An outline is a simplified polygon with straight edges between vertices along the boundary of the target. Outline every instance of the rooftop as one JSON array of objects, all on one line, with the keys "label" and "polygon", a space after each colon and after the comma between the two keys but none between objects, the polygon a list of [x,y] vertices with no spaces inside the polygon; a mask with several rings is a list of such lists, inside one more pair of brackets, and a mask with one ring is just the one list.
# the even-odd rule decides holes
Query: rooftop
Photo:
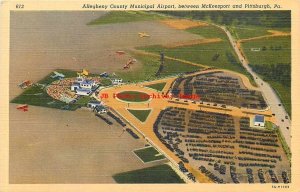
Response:
[{"label": "rooftop", "polygon": [[264,122],[264,116],[262,115],[256,115],[254,119],[255,122]]},{"label": "rooftop", "polygon": [[102,105],[99,105],[95,107],[97,111],[98,110],[106,109],[107,108]]}]

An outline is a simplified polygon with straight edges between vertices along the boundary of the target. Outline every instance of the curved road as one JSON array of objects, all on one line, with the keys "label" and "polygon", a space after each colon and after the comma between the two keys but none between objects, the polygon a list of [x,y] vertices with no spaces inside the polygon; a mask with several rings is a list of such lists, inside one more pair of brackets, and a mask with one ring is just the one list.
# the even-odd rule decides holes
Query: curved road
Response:
[{"label": "curved road", "polygon": [[291,141],[291,123],[290,118],[288,114],[282,104],[277,94],[274,90],[268,83],[264,81],[249,67],[249,63],[245,57],[243,56],[242,51],[238,48],[237,43],[228,30],[223,26],[214,25],[220,28],[226,33],[231,44],[244,68],[253,76],[255,81],[257,84],[259,89],[263,94],[271,110],[275,116],[276,120],[276,124],[279,126],[282,133],[289,147],[290,147]]}]

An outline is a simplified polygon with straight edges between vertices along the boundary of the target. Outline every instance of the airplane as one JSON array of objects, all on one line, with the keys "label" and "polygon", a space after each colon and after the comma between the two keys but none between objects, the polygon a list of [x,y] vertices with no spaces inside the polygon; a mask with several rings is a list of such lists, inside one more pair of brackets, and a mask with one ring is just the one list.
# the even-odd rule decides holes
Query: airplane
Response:
[{"label": "airplane", "polygon": [[117,51],[115,52],[119,55],[124,55],[126,53],[123,51]]},{"label": "airplane", "polygon": [[79,76],[83,76],[84,77],[89,75],[89,72],[85,69],[83,69],[82,72],[78,72],[77,75]]},{"label": "airplane", "polygon": [[146,37],[150,37],[150,35],[144,32],[139,32],[138,34],[140,38]]},{"label": "airplane", "polygon": [[136,61],[136,59],[133,59],[131,57],[123,67],[123,69],[129,69],[131,64],[135,63]]},{"label": "airplane", "polygon": [[27,80],[24,81],[17,85],[22,89],[25,89],[31,86],[32,85],[31,81]]},{"label": "airplane", "polygon": [[127,64],[123,66],[123,69],[129,69],[130,67],[131,66]]},{"label": "airplane", "polygon": [[100,74],[100,77],[107,78],[109,77],[109,74],[106,72],[104,72]]},{"label": "airplane", "polygon": [[56,71],[52,72],[55,74],[50,77],[52,78],[57,78],[61,79],[65,77],[65,75]]},{"label": "airplane", "polygon": [[28,105],[26,104],[22,105],[18,105],[16,109],[19,110],[24,111],[22,112],[27,112],[28,110]]}]

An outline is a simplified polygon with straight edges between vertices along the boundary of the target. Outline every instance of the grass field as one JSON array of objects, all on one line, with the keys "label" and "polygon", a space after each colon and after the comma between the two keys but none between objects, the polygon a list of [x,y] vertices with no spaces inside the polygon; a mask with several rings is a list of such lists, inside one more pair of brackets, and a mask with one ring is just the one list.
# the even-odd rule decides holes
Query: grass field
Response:
[{"label": "grass field", "polygon": [[266,129],[270,131],[274,130],[274,124],[273,123],[269,121],[265,121],[265,125]]},{"label": "grass field", "polygon": [[229,27],[232,29],[229,31],[233,31],[238,39],[243,39],[255,37],[267,35],[268,35],[272,34],[267,31],[269,30],[274,30],[286,32],[290,32],[290,28],[269,28],[254,26],[238,26],[236,27]]},{"label": "grass field", "polygon": [[290,149],[287,144],[285,139],[281,132],[280,128],[278,126],[276,130],[275,128],[275,131],[280,141],[284,151],[286,154],[289,161],[291,161],[291,158],[292,154]]},{"label": "grass field", "polygon": [[101,85],[106,86],[112,85],[112,84],[111,80],[106,78],[102,78],[101,81]]},{"label": "grass field", "polygon": [[136,110],[128,109],[129,112],[142,122],[145,122],[151,111],[152,110]]},{"label": "grass field", "polygon": [[165,165],[160,165],[143,169],[127,172],[114,175],[113,177],[117,183],[184,183],[184,182],[172,169],[169,165],[163,164]]},{"label": "grass field", "polygon": [[272,81],[268,81],[273,88],[277,93],[277,94],[280,98],[280,99],[288,114],[291,115],[292,106],[291,103],[291,87],[284,86],[280,83]]},{"label": "grass field", "polygon": [[155,148],[151,147],[146,147],[148,148],[139,149],[134,151],[134,152],[142,161],[146,163],[149,162],[158,160],[165,159],[165,156],[161,154],[157,156],[155,155],[159,154],[157,150]]},{"label": "grass field", "polygon": [[105,15],[92,21],[87,24],[90,25],[98,25],[103,24],[120,23],[131,22],[142,21],[155,20],[167,18],[166,16],[160,15],[157,13],[141,11],[111,11]]},{"label": "grass field", "polygon": [[186,72],[190,72],[200,70],[204,68],[200,67],[186,64],[178,61],[174,61],[169,59],[165,59],[165,62],[163,70],[161,71],[159,76],[156,76],[156,72],[158,71],[160,65],[159,56],[155,56],[138,54],[132,54],[134,58],[135,58],[140,62],[142,63],[142,67],[138,68],[138,69],[130,71],[127,71],[117,72],[117,75],[125,81],[132,82],[148,81],[153,80],[164,77],[178,74]]},{"label": "grass field", "polygon": [[144,87],[148,87],[154,89],[158,91],[162,91],[166,84],[165,82],[161,83],[151,84]]},{"label": "grass field", "polygon": [[[242,43],[242,47],[248,59],[250,64],[259,64],[263,65],[267,64],[286,63],[291,63],[291,37],[273,37],[269,38],[261,39],[250,41],[244,42]],[[262,51],[251,51],[251,48],[261,48],[261,50]],[[266,50],[262,50],[265,47]]]},{"label": "grass field", "polygon": [[192,28],[185,30],[191,33],[193,33],[201,36],[205,38],[219,38],[225,41],[228,41],[226,34],[219,28],[218,28],[214,26],[208,25],[210,26],[198,27]]},{"label": "grass field", "polygon": [[[235,54],[231,48],[227,43],[223,42],[214,43],[210,44],[189,46],[184,47],[172,48],[168,49],[163,47],[159,45],[140,48],[146,51],[156,53],[162,50],[164,51],[165,55],[171,57],[197,63],[219,68],[227,69],[245,74],[245,70],[242,66],[238,61]],[[217,54],[219,54],[218,59],[213,59]]]},{"label": "grass field", "polygon": [[82,96],[77,100],[76,105],[84,107],[87,106],[88,102],[95,99],[91,98],[93,97],[86,96]]},{"label": "grass field", "polygon": [[220,29],[214,26],[210,26],[200,27],[191,28],[186,30],[187,31],[201,36],[207,38],[219,38],[223,40],[223,41],[215,43],[207,44],[202,44],[190,46],[181,47],[173,48],[165,48],[162,46],[158,45],[146,47],[140,47],[140,49],[150,52],[158,53],[164,51],[166,56],[167,56],[197,63],[202,64],[213,67],[235,71],[243,74],[247,76],[252,84],[256,86],[252,76],[245,70],[239,61],[234,51],[229,42],[225,33]]}]

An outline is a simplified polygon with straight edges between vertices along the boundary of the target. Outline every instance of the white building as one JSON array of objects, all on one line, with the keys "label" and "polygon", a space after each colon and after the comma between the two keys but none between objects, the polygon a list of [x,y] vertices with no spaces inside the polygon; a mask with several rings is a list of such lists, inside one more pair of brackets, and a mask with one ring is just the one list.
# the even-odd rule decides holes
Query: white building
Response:
[{"label": "white building", "polygon": [[96,85],[95,81],[91,80],[88,80],[81,77],[77,77],[76,81],[71,85],[71,90],[76,92],[77,95],[90,95],[95,87]]},{"label": "white building", "polygon": [[121,79],[113,79],[112,82],[113,85],[119,85],[123,83],[123,80]]},{"label": "white building", "polygon": [[254,126],[259,127],[265,127],[265,119],[263,115],[255,115],[254,120]]},{"label": "white building", "polygon": [[98,106],[103,105],[103,103],[99,101],[90,101],[89,103],[88,101],[87,107],[93,109],[97,107]]},{"label": "white building", "polygon": [[91,94],[92,92],[92,90],[87,89],[83,89],[80,88],[76,89],[76,94],[78,95],[87,96]]},{"label": "white building", "polygon": [[74,82],[71,86],[71,91],[75,91],[80,88],[80,83],[75,82],[75,84]]},{"label": "white building", "polygon": [[97,84],[92,80],[84,80],[80,83],[80,87],[83,89],[91,89]]}]

